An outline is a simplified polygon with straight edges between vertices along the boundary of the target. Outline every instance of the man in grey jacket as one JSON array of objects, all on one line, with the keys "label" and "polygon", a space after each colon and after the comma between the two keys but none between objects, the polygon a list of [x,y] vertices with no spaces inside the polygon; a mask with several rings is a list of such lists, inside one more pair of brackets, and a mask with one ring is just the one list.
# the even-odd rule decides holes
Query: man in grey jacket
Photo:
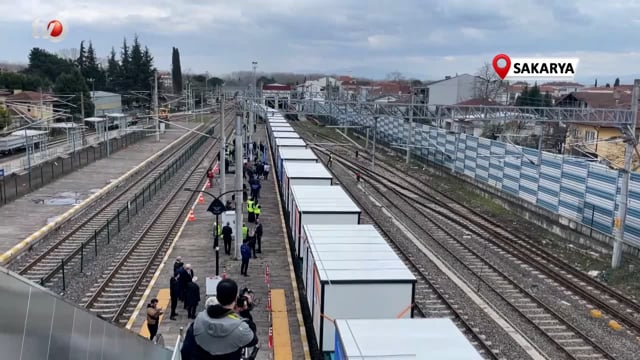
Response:
[{"label": "man in grey jacket", "polygon": [[241,360],[242,348],[254,346],[258,343],[255,326],[247,320],[242,318],[233,311],[238,293],[238,287],[234,280],[224,279],[218,283],[216,291],[217,305],[208,306],[206,310],[200,312],[187,332],[181,353],[184,360]]}]

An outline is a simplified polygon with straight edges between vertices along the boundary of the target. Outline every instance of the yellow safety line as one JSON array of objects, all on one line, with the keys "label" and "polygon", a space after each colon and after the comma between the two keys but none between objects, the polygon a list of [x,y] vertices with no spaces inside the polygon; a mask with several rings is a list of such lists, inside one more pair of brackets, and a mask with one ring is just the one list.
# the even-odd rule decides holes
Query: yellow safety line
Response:
[{"label": "yellow safety line", "polygon": [[286,303],[285,293],[284,289],[271,289],[272,309],[273,344],[274,360],[293,360],[291,339],[289,325]]},{"label": "yellow safety line", "polygon": [[[158,320],[158,324],[160,324],[164,318],[165,315],[169,307],[170,301],[170,289],[164,288],[159,290],[158,294],[156,297],[158,300],[158,307],[165,311],[164,312]],[[139,335],[144,336],[142,337],[148,338],[150,334],[147,325],[147,319],[143,323],[139,332]]]},{"label": "yellow safety line", "polygon": [[[305,360],[309,360],[311,359],[309,347],[307,340],[306,330],[304,325],[298,293],[298,288],[291,256],[290,257],[291,252],[286,232],[286,227],[284,221],[284,215],[281,202],[276,197],[276,203],[277,203],[281,221],[281,227],[283,231],[283,240],[285,244],[291,281],[293,287],[292,291],[294,296],[294,302],[296,306],[296,313],[298,321]],[[277,179],[276,169],[271,152],[272,151],[268,151],[268,156],[272,165],[273,173],[274,174],[273,178],[276,190],[276,196],[279,196],[279,185]],[[266,135],[266,141],[269,148],[271,150],[269,137]]]},{"label": "yellow safety line", "polygon": [[[126,179],[157,158],[180,141],[191,133],[188,132],[146,160],[103,188],[60,216],[54,221],[46,225],[15,245],[0,256],[0,265],[5,265],[10,259],[19,254],[31,244],[38,241],[51,231],[59,226],[68,219],[91,204],[91,203],[104,195],[116,187]],[[200,125],[193,130],[195,130],[203,125]]]},{"label": "yellow safety line", "polygon": [[[139,313],[142,309],[146,302],[149,295],[160,275],[163,269],[170,257],[174,247],[181,236],[183,232],[187,225],[189,216],[187,214],[179,230],[171,244],[162,261],[158,268],[154,274],[149,284],[145,290],[139,302],[126,325],[126,329],[131,329],[134,324],[137,317]],[[191,208],[193,210],[197,204],[198,199],[196,197]],[[204,191],[206,188],[206,184],[200,189]]]}]

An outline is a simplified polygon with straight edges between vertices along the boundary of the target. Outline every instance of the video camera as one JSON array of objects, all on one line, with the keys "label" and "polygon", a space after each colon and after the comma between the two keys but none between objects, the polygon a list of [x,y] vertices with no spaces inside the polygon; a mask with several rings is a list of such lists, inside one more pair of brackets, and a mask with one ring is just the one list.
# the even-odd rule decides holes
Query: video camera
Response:
[{"label": "video camera", "polygon": [[239,308],[247,308],[247,311],[251,311],[253,309],[254,305],[254,292],[248,288],[246,287],[241,290],[240,291],[238,296],[236,300],[236,306]]}]

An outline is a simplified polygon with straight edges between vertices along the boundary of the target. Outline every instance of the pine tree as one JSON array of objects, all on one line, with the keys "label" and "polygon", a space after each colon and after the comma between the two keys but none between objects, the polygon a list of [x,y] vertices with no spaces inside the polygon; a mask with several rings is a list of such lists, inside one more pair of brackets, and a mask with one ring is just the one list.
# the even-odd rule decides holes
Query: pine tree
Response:
[{"label": "pine tree", "polygon": [[81,72],[83,73],[85,68],[85,63],[86,51],[84,45],[84,41],[81,41],[78,58],[77,58],[76,62]]},{"label": "pine tree", "polygon": [[173,89],[175,94],[182,94],[182,75],[181,68],[179,50],[173,46],[172,55],[172,77]]},{"label": "pine tree", "polygon": [[141,46],[138,39],[138,35],[134,35],[133,43],[131,47],[130,54],[130,73],[129,73],[132,85],[132,90],[145,90],[149,89],[149,85],[148,78],[146,78],[146,72],[143,68],[143,55]]},{"label": "pine tree", "polygon": [[120,68],[118,79],[120,84],[120,91],[127,91],[132,89],[132,75],[130,50],[127,44],[126,38],[123,39],[123,45],[121,49],[121,53]]},{"label": "pine tree", "polygon": [[143,69],[145,79],[153,79],[154,75],[156,69],[154,68],[153,61],[154,60],[152,55],[151,54],[149,49],[145,46],[143,53],[142,69]]},{"label": "pine tree", "polygon": [[107,89],[111,91],[119,91],[119,83],[120,65],[116,57],[116,50],[112,47],[110,55],[108,60],[107,75]]},{"label": "pine tree", "polygon": [[[106,78],[104,73],[100,66],[99,66],[96,54],[91,42],[90,41],[86,53],[86,59],[85,71],[82,73],[90,89],[103,90],[105,89]],[[93,83],[88,79],[92,79]]]},{"label": "pine tree", "polygon": [[537,84],[534,84],[534,85],[530,90],[528,94],[529,106],[540,107],[542,106],[543,98],[542,100],[542,95],[539,88]]},{"label": "pine tree", "polygon": [[552,107],[553,105],[553,99],[550,93],[548,92],[546,92],[543,99],[543,106],[546,107]]},{"label": "pine tree", "polygon": [[522,90],[520,95],[516,100],[515,105],[518,106],[530,106],[529,97],[529,91],[528,86],[525,86]]},{"label": "pine tree", "polygon": [[613,85],[614,88],[620,86],[620,79],[618,78],[616,78]]}]

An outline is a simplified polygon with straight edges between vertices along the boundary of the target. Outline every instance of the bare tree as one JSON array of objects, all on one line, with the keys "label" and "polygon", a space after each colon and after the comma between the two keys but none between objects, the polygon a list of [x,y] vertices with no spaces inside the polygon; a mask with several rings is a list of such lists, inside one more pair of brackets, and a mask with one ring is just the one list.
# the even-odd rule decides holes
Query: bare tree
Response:
[{"label": "bare tree", "polygon": [[495,101],[500,93],[506,89],[507,83],[501,80],[494,70],[492,65],[488,63],[484,63],[478,70],[476,73],[477,78],[475,92],[475,97],[487,101]]},{"label": "bare tree", "polygon": [[402,73],[398,71],[394,71],[392,72],[387,74],[386,76],[387,80],[394,81],[400,81],[404,80],[404,77]]},{"label": "bare tree", "polygon": [[78,59],[79,54],[79,50],[76,48],[67,48],[59,50],[56,54],[61,58],[74,61]]}]

